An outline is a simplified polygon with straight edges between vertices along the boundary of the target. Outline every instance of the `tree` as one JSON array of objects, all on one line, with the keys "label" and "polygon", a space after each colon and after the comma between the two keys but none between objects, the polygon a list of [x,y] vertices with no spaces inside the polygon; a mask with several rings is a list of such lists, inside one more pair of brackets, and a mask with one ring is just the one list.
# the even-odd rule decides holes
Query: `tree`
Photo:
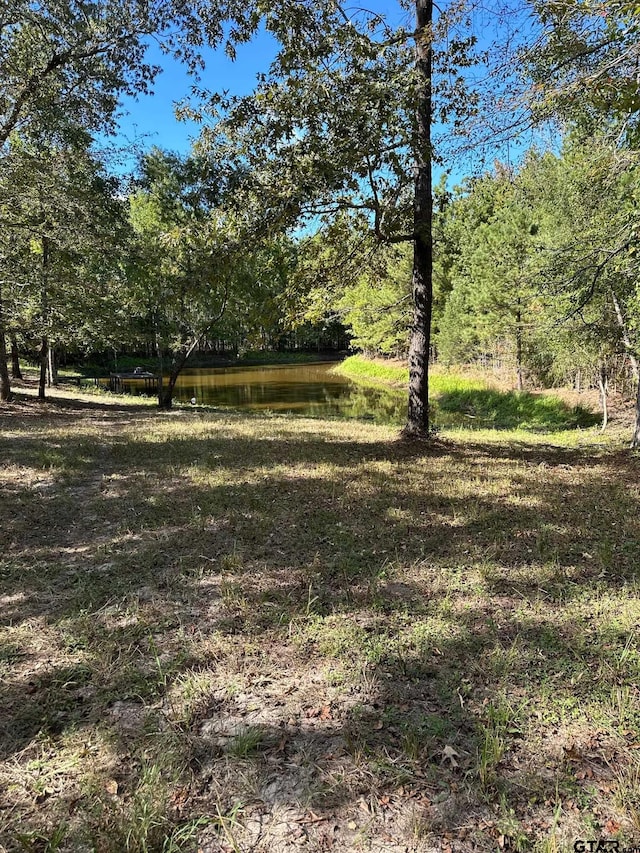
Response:
[{"label": "tree", "polygon": [[470,183],[466,192],[457,199],[449,226],[458,244],[452,273],[453,293],[446,305],[438,339],[445,360],[466,361],[484,354],[499,345],[512,352],[515,365],[518,390],[522,390],[525,361],[541,321],[541,299],[537,288],[538,268],[535,250],[539,225],[531,202],[526,196],[520,177],[498,163],[494,172]]},{"label": "tree", "polygon": [[[573,326],[576,330],[575,349],[590,352],[592,370],[598,374],[604,402],[604,380],[601,375],[609,359],[617,354],[627,360],[636,384],[639,377],[640,340],[638,333],[640,318],[637,286],[640,265],[637,254],[640,234],[640,196],[638,190],[638,159],[632,152],[613,147],[605,137],[593,137],[587,141],[568,140],[561,158],[546,157],[540,164],[538,177],[544,189],[541,200],[546,207],[546,260],[541,272],[547,289],[553,296],[557,312],[565,330]],[[633,446],[640,444],[640,400],[637,399]]]},{"label": "tree", "polygon": [[365,269],[354,284],[347,286],[336,304],[336,308],[352,333],[352,345],[369,353],[399,358],[406,357],[407,353],[411,323],[411,258],[406,246],[393,246],[380,253],[374,268]]},{"label": "tree", "polygon": [[351,329],[351,345],[373,354],[407,356],[411,319],[411,257],[408,245],[379,246],[370,231],[366,217],[359,211],[344,211],[326,223],[316,233],[298,240],[298,262],[291,278],[289,310],[294,325],[309,322],[315,324],[339,321]]},{"label": "tree", "polygon": [[[530,70],[535,82],[532,101],[537,114],[545,117],[554,116],[569,124],[574,145],[573,158],[582,145],[580,157],[587,169],[587,181],[578,180],[584,194],[580,201],[589,221],[584,229],[576,231],[575,245],[582,245],[583,257],[575,260],[570,290],[575,303],[572,318],[600,299],[607,307],[607,313],[617,325],[618,345],[623,347],[638,385],[633,447],[640,445],[640,387],[637,348],[633,333],[635,302],[633,279],[637,274],[635,247],[637,240],[637,199],[633,189],[637,166],[633,151],[640,137],[640,79],[637,72],[640,59],[640,6],[633,0],[602,2],[598,0],[555,0],[551,3],[534,2],[532,6],[540,25],[540,33],[534,44],[523,51],[523,60]],[[576,169],[567,182],[569,187],[575,186]]]},{"label": "tree", "polygon": [[256,261],[262,247],[256,239],[251,254],[246,251],[246,243],[256,231],[251,217],[244,219],[225,206],[230,185],[224,175],[206,157],[183,158],[154,149],[142,162],[140,186],[130,199],[131,222],[136,236],[129,273],[131,307],[151,333],[162,377],[166,363],[170,364],[167,384],[159,387],[159,407],[171,409],[175,384],[181,371],[196,348],[222,320],[230,303],[237,300],[245,303],[256,288]]},{"label": "tree", "polygon": [[[102,0],[44,0],[36,3],[29,0],[7,0],[0,11],[0,151],[5,171],[12,168],[9,163],[24,143],[42,152],[72,148],[79,129],[85,133],[110,132],[116,128],[118,102],[121,95],[148,91],[158,69],[145,60],[149,37],[153,37],[164,50],[185,61],[194,75],[202,65],[200,50],[206,40],[216,43],[222,36],[222,24],[216,8],[196,0],[190,3],[153,0],[149,2]],[[47,220],[43,220],[44,229],[39,239],[41,293],[44,297],[49,286],[52,260]],[[0,373],[4,387],[6,383],[6,319],[0,329]],[[44,326],[51,314],[44,298],[40,302]],[[16,187],[9,182],[6,197],[10,202]],[[41,379],[40,394],[44,394],[44,379]],[[45,345],[43,341],[41,352],[44,365]]]},{"label": "tree", "polygon": [[265,214],[272,222],[307,228],[319,218],[324,222],[348,210],[365,213],[371,232],[381,244],[409,242],[413,245],[412,282],[413,318],[409,351],[410,375],[406,434],[425,437],[429,434],[428,373],[433,297],[432,166],[434,158],[433,117],[456,124],[462,114],[474,110],[474,100],[465,87],[464,69],[471,63],[474,38],[464,31],[468,22],[458,3],[435,15],[432,0],[416,0],[414,27],[397,26],[377,13],[359,10],[351,16],[335,2],[271,4],[230,6],[238,40],[249,40],[264,13],[265,26],[278,40],[281,48],[268,74],[263,76],[253,96],[228,100],[214,98],[214,107],[222,120],[204,132],[203,143],[246,166],[247,193],[268,198]]},{"label": "tree", "polygon": [[[298,255],[295,244],[284,235],[277,235],[272,238],[257,238],[249,255],[245,254],[240,266],[244,271],[242,278],[234,281],[234,286],[230,289],[227,310],[217,327],[222,338],[234,341],[236,352],[248,349],[276,349],[285,344],[293,331],[299,330],[300,322],[293,319],[291,284],[297,264]],[[317,337],[312,344],[317,345]]]},{"label": "tree", "polygon": [[11,382],[9,374],[7,356],[6,333],[5,317],[4,316],[5,311],[2,296],[2,291],[0,286],[0,401],[6,402],[11,399]]},{"label": "tree", "polygon": [[118,198],[118,182],[106,175],[101,163],[90,149],[90,137],[77,128],[75,138],[66,145],[36,145],[13,138],[10,148],[0,162],[0,183],[3,200],[0,211],[2,257],[0,267],[5,277],[5,313],[13,332],[21,331],[23,337],[39,338],[40,376],[39,397],[44,398],[47,373],[53,374],[55,344],[63,340],[69,345],[86,343],[89,325],[95,341],[97,330],[110,324],[109,310],[100,311],[102,303],[107,309],[113,295],[113,283],[118,277],[118,247],[122,242],[125,226],[122,203]]},{"label": "tree", "polygon": [[539,36],[522,50],[522,60],[531,70],[535,84],[531,92],[534,107],[541,116],[557,115],[576,123],[588,132],[607,123],[619,139],[621,135],[629,140],[637,137],[640,115],[640,82],[637,71],[640,60],[640,5],[634,0],[616,0],[610,3],[599,0],[554,0],[548,3],[535,0],[531,5],[540,25]]},{"label": "tree", "polygon": [[47,128],[50,138],[71,120],[93,130],[113,129],[119,96],[148,90],[158,69],[145,61],[147,37],[152,36],[167,50],[185,60],[194,71],[202,64],[198,51],[207,35],[215,42],[222,33],[213,10],[202,4],[152,0],[142,3],[131,0],[42,0],[36,3],[25,0],[6,0],[0,12],[0,149],[4,146],[13,132]]}]

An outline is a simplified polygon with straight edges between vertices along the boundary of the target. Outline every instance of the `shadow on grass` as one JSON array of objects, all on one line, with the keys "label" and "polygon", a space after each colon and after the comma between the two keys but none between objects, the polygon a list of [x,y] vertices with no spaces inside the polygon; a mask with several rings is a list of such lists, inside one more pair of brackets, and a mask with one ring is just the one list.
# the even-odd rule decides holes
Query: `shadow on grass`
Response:
[{"label": "shadow on grass", "polygon": [[95,395],[95,400],[56,396],[51,396],[42,401],[38,401],[33,395],[14,390],[11,402],[2,405],[6,413],[12,413],[37,421],[68,418],[73,413],[94,412],[102,417],[107,418],[111,416],[129,414],[139,417],[145,415],[152,416],[158,412],[153,407],[143,403],[129,402],[123,402],[116,396],[110,396],[106,394]]},{"label": "shadow on grass", "polygon": [[437,398],[435,417],[443,426],[456,426],[463,425],[468,428],[492,428],[504,430],[517,429],[547,432],[590,427],[599,423],[599,417],[591,411],[580,406],[571,407],[556,397],[526,392],[504,392],[494,389],[463,389],[450,390]]},{"label": "shadow on grass", "polygon": [[[633,639],[640,545],[638,534],[637,460],[583,450],[474,443],[427,448],[370,437],[345,438],[341,424],[294,424],[284,418],[202,418],[194,412],[137,421],[124,416],[99,436],[77,432],[14,435],[3,440],[3,457],[21,468],[21,478],[3,484],[2,603],[5,651],[0,660],[1,751],[13,771],[7,834],[18,826],[44,830],[64,818],[75,846],[120,851],[134,826],[143,766],[158,766],[167,781],[146,848],[161,850],[168,835],[201,816],[217,816],[212,838],[235,836],[238,849],[355,848],[367,836],[392,850],[432,846],[448,834],[464,850],[494,850],[501,839],[538,841],[551,833],[559,804],[574,800],[598,827],[619,816],[614,802],[625,734],[637,728],[638,655]],[[90,755],[96,787],[79,791],[72,746]],[[578,826],[567,808],[562,817],[565,836]],[[104,754],[91,752],[102,737]]]}]

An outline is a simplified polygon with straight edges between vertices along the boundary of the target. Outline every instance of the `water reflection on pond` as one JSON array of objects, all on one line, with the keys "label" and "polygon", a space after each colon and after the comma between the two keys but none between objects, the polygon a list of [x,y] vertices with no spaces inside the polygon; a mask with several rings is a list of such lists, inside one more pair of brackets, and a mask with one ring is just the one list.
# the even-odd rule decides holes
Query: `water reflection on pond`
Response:
[{"label": "water reflection on pond", "polygon": [[364,387],[330,371],[336,364],[324,362],[307,364],[228,368],[190,369],[183,371],[176,384],[175,399],[186,402],[193,398],[201,404],[306,415],[369,418],[379,422],[401,424],[405,415],[406,396],[402,391],[383,387]]}]

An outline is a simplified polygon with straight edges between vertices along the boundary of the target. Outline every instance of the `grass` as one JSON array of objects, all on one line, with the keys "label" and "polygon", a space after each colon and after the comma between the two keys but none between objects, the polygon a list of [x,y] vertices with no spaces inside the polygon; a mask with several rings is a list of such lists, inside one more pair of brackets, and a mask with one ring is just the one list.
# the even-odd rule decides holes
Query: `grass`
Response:
[{"label": "grass", "polygon": [[[600,421],[599,417],[583,406],[571,406],[551,393],[535,393],[500,390],[484,378],[472,377],[445,372],[435,367],[430,373],[429,386],[433,422],[438,429],[491,429],[551,432],[593,427]],[[348,358],[336,368],[336,372],[362,384],[404,389],[408,381],[408,368],[400,364],[369,360],[357,355]]]},{"label": "grass", "polygon": [[0,409],[2,536],[0,543],[0,845],[8,851],[134,851],[383,849],[420,851],[571,850],[575,839],[617,839],[624,848],[640,837],[640,712],[638,458],[622,449],[625,437],[588,430],[541,433],[457,429],[432,447],[399,442],[393,429],[373,424],[178,409],[164,414],[129,398],[99,397],[61,390],[45,405],[26,395]]},{"label": "grass", "polygon": [[389,363],[379,360],[373,361],[358,355],[348,357],[335,368],[335,373],[363,382],[367,381],[394,385],[400,387],[406,386],[409,374],[407,367],[399,363]]},{"label": "grass", "polygon": [[569,407],[563,400],[550,394],[537,394],[513,391],[506,392],[491,388],[468,387],[467,383],[457,387],[443,387],[436,379],[435,388],[439,422],[458,423],[461,415],[475,421],[478,425],[510,430],[517,429],[536,431],[552,431],[593,427],[599,422],[598,416],[582,406]]}]

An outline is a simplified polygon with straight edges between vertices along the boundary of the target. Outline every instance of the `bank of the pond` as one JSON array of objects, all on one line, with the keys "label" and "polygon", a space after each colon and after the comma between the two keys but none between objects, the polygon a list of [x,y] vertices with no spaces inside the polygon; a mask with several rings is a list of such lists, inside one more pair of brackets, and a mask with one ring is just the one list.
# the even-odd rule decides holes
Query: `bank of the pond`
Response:
[{"label": "bank of the pond", "polygon": [[[436,367],[430,371],[429,384],[432,419],[435,425],[444,429],[471,429],[484,428],[552,432],[559,430],[585,429],[599,424],[599,416],[584,405],[569,404],[553,393],[534,393],[501,389],[492,379],[446,371]],[[355,382],[367,385],[385,386],[399,390],[406,387],[408,382],[408,367],[400,363],[390,363],[379,360],[371,360],[356,354],[344,360],[333,370]]]},{"label": "bank of the pond", "polygon": [[[253,411],[268,411],[323,418],[330,417],[365,420],[401,427],[406,417],[407,369],[404,365],[373,361],[355,355],[334,367],[325,362],[293,364],[257,365],[247,367],[184,369],[175,387],[175,403]],[[599,423],[599,417],[583,405],[572,404],[553,393],[532,393],[503,390],[492,381],[481,376],[447,372],[437,368],[430,375],[431,423],[440,430],[483,429],[538,431],[548,433],[560,430],[586,429]],[[145,393],[145,386],[130,388],[133,393]]]},{"label": "bank of the pond", "polygon": [[112,400],[58,389],[44,404],[30,396],[0,407],[0,487],[2,498],[0,653],[0,848],[17,850],[183,851],[248,850],[290,853],[322,849],[474,853],[511,849],[548,853],[600,835],[629,847],[637,837],[640,794],[637,625],[640,621],[640,540],[637,535],[638,460],[590,432],[574,447],[577,431],[545,436],[493,431],[461,432],[434,447],[397,441],[397,429],[369,423],[182,408],[167,414],[125,398]]},{"label": "bank of the pond", "polygon": [[399,388],[406,387],[409,375],[407,365],[400,362],[390,362],[379,359],[368,359],[361,355],[352,355],[340,362],[333,370],[336,373],[358,382],[373,382]]}]

